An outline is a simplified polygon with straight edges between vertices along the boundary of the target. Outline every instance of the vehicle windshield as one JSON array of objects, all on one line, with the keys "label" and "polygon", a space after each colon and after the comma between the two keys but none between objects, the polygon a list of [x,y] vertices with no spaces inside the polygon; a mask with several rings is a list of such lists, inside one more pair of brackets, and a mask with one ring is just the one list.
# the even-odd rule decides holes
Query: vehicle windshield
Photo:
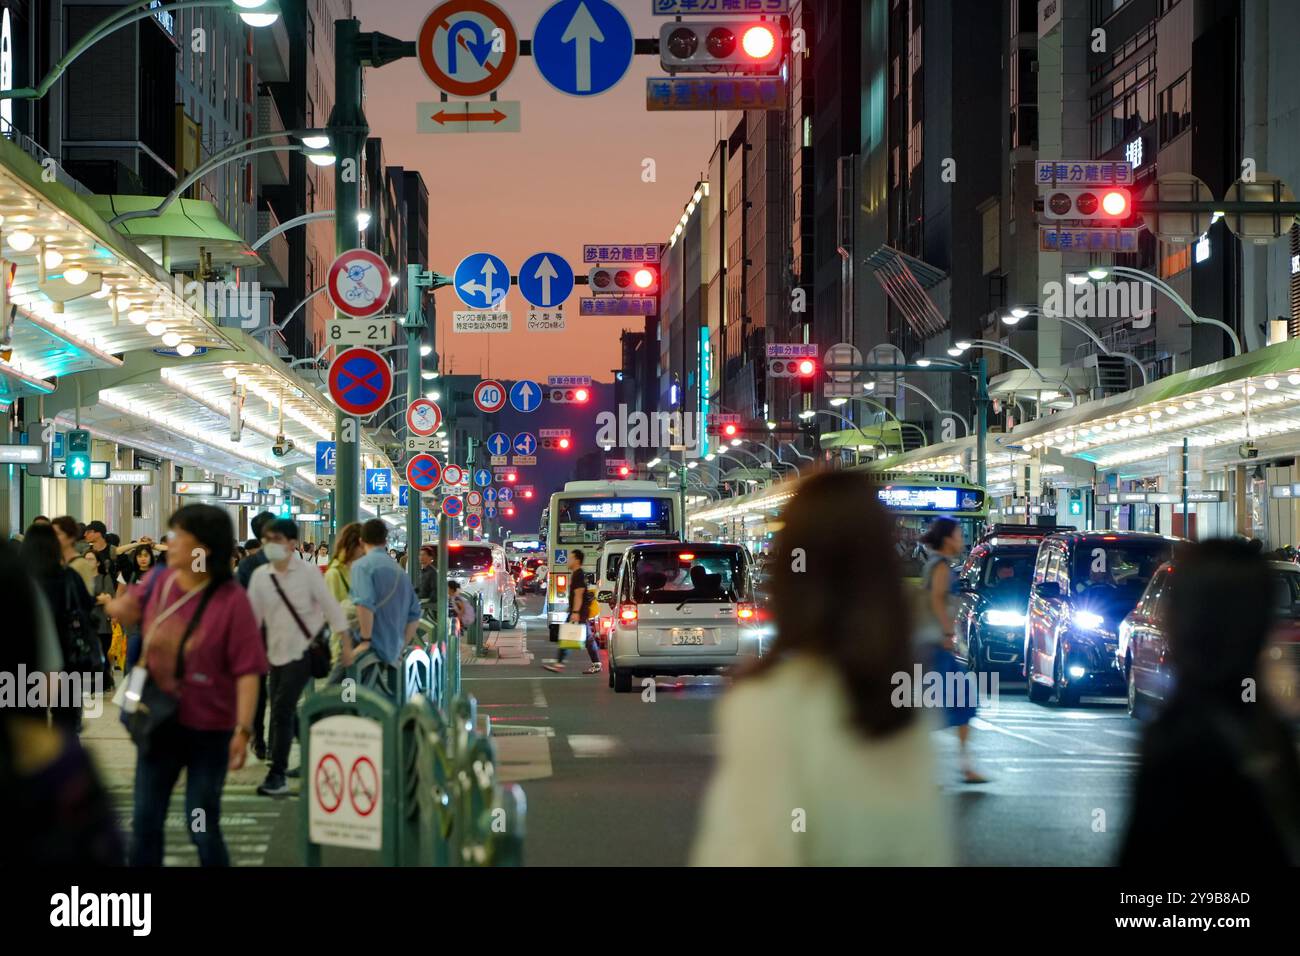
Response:
[{"label": "vehicle windshield", "polygon": [[1170,559],[1172,542],[1160,540],[1115,540],[1096,539],[1081,542],[1077,548],[1070,580],[1076,594],[1087,593],[1103,599],[1108,595],[1136,602],[1160,565]]},{"label": "vehicle windshield", "polygon": [[623,555],[618,553],[607,555],[606,560],[605,579],[610,582],[617,580],[618,571],[621,565]]},{"label": "vehicle windshield", "polygon": [[484,572],[492,566],[492,554],[490,548],[478,546],[462,546],[448,549],[448,573],[451,575]]},{"label": "vehicle windshield", "polygon": [[976,590],[990,599],[995,601],[1004,597],[1023,605],[1027,601],[1037,554],[1037,549],[1024,548],[1000,550],[990,555],[984,564],[978,581],[974,582]]},{"label": "vehicle windshield", "polygon": [[672,502],[662,498],[583,498],[560,500],[557,504],[556,526],[558,545],[597,545],[606,540],[645,538],[666,538],[675,536],[672,519]]},{"label": "vehicle windshield", "polygon": [[1274,607],[1276,615],[1281,619],[1292,620],[1300,619],[1300,572],[1281,571],[1273,573],[1274,593]]},{"label": "vehicle windshield", "polygon": [[748,593],[744,578],[743,552],[735,548],[701,548],[697,547],[636,552],[633,558],[631,579],[632,599],[638,603],[731,602],[747,599]]}]

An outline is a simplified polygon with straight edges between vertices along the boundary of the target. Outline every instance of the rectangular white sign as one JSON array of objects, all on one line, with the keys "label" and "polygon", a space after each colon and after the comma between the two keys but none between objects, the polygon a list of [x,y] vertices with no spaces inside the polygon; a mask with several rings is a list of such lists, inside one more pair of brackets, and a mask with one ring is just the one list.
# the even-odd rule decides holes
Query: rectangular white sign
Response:
[{"label": "rectangular white sign", "polygon": [[558,332],[565,331],[566,327],[565,313],[558,310],[532,310],[527,313],[527,329],[531,332]]},{"label": "rectangular white sign", "polygon": [[342,345],[374,347],[391,345],[393,341],[395,321],[391,320],[367,320],[351,318],[334,318],[327,320],[327,343],[331,345]]},{"label": "rectangular white sign", "polygon": [[0,463],[11,464],[40,464],[44,459],[45,446],[39,445],[8,444],[0,446]]},{"label": "rectangular white sign", "polygon": [[819,354],[818,346],[814,343],[774,343],[766,345],[766,355],[768,359],[781,358],[817,358]]},{"label": "rectangular white sign", "polygon": [[383,727],[379,722],[355,715],[336,714],[318,720],[311,726],[308,757],[303,766],[304,789],[308,792],[309,839],[315,844],[377,850],[382,848],[384,806],[382,789],[383,773]]},{"label": "rectangular white sign", "polygon": [[434,437],[423,438],[419,437],[408,437],[406,441],[406,450],[416,452],[435,452],[440,446],[441,440]]},{"label": "rectangular white sign", "polygon": [[512,330],[511,313],[494,311],[455,311],[453,315],[453,333],[507,333]]},{"label": "rectangular white sign", "polygon": [[113,485],[132,485],[147,486],[152,485],[155,472],[149,469],[129,470],[120,469],[113,471],[106,480],[106,484]]}]

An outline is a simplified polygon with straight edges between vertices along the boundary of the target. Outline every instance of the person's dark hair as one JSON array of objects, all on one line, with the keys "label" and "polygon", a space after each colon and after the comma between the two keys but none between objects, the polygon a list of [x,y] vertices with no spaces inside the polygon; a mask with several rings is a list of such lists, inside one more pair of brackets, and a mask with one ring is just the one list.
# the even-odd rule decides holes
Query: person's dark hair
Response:
[{"label": "person's dark hair", "polygon": [[579,562],[585,561],[585,551],[575,548],[570,550],[570,554],[574,557],[576,557]]},{"label": "person's dark hair", "polygon": [[456,592],[460,590],[460,583],[455,580],[448,580],[447,584],[447,588],[449,592]]},{"label": "person's dark hair", "polygon": [[121,542],[120,536],[111,532],[104,535],[104,537],[109,546],[116,548]]},{"label": "person's dark hair", "polygon": [[50,524],[51,520],[48,516],[42,515],[37,515],[32,522],[33,525],[40,524]]},{"label": "person's dark hair", "polygon": [[365,545],[380,546],[387,544],[388,534],[387,525],[381,519],[373,518],[363,522],[361,529],[361,540]]},{"label": "person's dark hair", "polygon": [[261,548],[261,542],[259,538],[254,537],[249,539],[244,543],[243,547],[246,552],[253,552]]},{"label": "person's dark hair", "polygon": [[299,530],[296,522],[291,519],[285,518],[278,518],[264,527],[262,534],[278,534],[291,541],[299,541]]},{"label": "person's dark hair", "polygon": [[205,599],[233,576],[232,561],[235,545],[234,527],[227,512],[213,505],[201,504],[190,504],[180,508],[170,518],[169,527],[178,528],[194,536],[209,552],[206,562],[206,569],[211,581]]},{"label": "person's dark hair", "polygon": [[22,562],[30,574],[37,578],[54,578],[61,574],[63,569],[62,550],[52,524],[33,524],[26,530],[20,551]]},{"label": "person's dark hair", "polygon": [[[910,708],[893,706],[893,675],[912,670],[910,607],[905,596],[891,518],[877,498],[876,485],[864,474],[848,471],[818,473],[802,481],[783,511],[784,527],[778,532],[774,551],[772,593],[777,636],[772,652],[760,659],[750,674],[762,675],[795,652],[818,657],[840,675],[848,698],[852,728],[868,738],[882,737],[905,727],[914,717]],[[855,606],[869,608],[871,613],[845,614],[845,595],[852,595]],[[872,569],[869,574],[861,573],[864,559]]]},{"label": "person's dark hair", "polygon": [[78,524],[74,518],[68,515],[62,515],[52,519],[51,524],[64,534],[67,537],[74,540],[78,540],[82,533]]},{"label": "person's dark hair", "polygon": [[262,535],[263,528],[271,522],[277,519],[277,515],[269,511],[264,511],[254,516],[251,522],[251,528],[254,537],[260,539]]},{"label": "person's dark hair", "polygon": [[1243,679],[1257,677],[1259,659],[1274,623],[1274,582],[1267,562],[1249,542],[1224,539],[1216,539],[1183,546],[1176,551],[1168,585],[1167,621],[1171,663],[1178,676],[1177,692],[1211,690],[1239,694]]},{"label": "person's dark hair", "polygon": [[107,536],[108,530],[106,524],[98,520],[92,520],[84,525],[83,534],[85,530],[91,530],[103,536]]},{"label": "person's dark hair", "polygon": [[952,518],[940,517],[933,520],[923,535],[919,539],[922,544],[933,550],[939,550],[945,541],[959,528],[958,522]]}]

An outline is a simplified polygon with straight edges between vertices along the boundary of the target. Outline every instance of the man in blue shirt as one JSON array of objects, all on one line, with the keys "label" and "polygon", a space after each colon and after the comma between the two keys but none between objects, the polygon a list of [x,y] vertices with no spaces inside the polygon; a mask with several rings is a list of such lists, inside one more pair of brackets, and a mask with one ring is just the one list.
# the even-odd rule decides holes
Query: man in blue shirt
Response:
[{"label": "man in blue shirt", "polygon": [[348,666],[369,649],[390,669],[397,665],[403,648],[414,639],[421,614],[420,603],[409,577],[387,552],[387,526],[381,519],[370,519],[362,525],[361,540],[365,553],[351,567],[351,597],[356,608],[360,641],[354,648],[351,632],[343,631],[342,663]]}]

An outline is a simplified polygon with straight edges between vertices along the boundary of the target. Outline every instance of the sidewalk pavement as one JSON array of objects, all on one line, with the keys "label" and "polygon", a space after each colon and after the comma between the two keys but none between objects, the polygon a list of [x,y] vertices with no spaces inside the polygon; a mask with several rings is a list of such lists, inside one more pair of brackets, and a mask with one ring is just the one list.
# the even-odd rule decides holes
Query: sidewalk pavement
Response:
[{"label": "sidewalk pavement", "polygon": [[521,627],[508,631],[489,631],[484,633],[484,648],[481,656],[476,653],[477,649],[462,639],[461,648],[461,665],[530,665],[533,661],[533,655],[527,648],[525,628]]}]

